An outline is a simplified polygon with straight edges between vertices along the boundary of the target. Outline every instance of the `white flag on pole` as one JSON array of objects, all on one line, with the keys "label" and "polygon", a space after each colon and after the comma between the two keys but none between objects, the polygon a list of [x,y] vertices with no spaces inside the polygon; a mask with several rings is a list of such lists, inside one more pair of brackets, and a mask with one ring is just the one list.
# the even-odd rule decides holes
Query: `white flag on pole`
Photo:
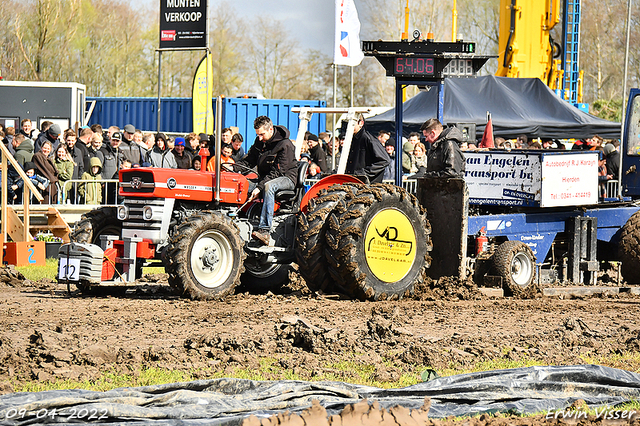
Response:
[{"label": "white flag on pole", "polygon": [[359,34],[360,30],[360,23],[355,5],[354,0],[336,0],[335,48],[334,51],[334,64],[341,65],[355,66],[359,65],[364,57],[360,44]]}]

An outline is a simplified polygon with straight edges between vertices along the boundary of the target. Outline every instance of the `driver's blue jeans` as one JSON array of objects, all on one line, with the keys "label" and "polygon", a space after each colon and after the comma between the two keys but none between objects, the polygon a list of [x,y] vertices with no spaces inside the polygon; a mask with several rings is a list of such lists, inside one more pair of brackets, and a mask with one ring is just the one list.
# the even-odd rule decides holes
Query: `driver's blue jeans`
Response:
[{"label": "driver's blue jeans", "polygon": [[[295,184],[287,176],[282,176],[268,181],[265,185],[263,196],[263,203],[259,225],[259,229],[270,231],[274,212],[275,202],[275,195],[277,191],[284,190],[292,190],[295,188]],[[257,183],[251,182],[249,186],[249,194],[257,187]]]}]

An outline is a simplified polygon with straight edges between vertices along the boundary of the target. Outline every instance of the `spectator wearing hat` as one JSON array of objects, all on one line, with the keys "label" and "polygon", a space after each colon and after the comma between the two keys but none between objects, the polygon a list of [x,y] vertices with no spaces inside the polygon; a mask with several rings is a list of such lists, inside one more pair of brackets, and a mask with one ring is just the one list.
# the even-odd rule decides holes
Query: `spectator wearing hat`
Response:
[{"label": "spectator wearing hat", "polygon": [[182,137],[177,137],[174,142],[175,145],[172,151],[176,161],[178,169],[190,169],[192,165],[192,157],[189,153],[185,151],[185,139]]},{"label": "spectator wearing hat", "polygon": [[[112,133],[110,139],[107,143],[104,143],[96,155],[102,165],[101,175],[103,179],[118,179],[118,174],[124,159],[123,153],[120,149],[122,141],[122,133],[118,131]],[[109,182],[106,186],[103,197],[106,204],[115,204],[117,200],[117,186]]]},{"label": "spectator wearing hat", "polygon": [[615,181],[619,178],[620,154],[612,143],[608,143],[604,145],[603,150],[606,162],[607,173],[612,176]]},{"label": "spectator wearing hat", "polygon": [[309,154],[312,162],[317,165],[322,173],[326,173],[328,170],[327,164],[326,155],[320,144],[318,136],[314,134],[309,134],[307,140],[309,148]]},{"label": "spectator wearing hat", "polygon": [[131,123],[124,126],[123,132],[121,132],[122,140],[119,148],[122,153],[124,158],[129,160],[133,164],[140,165],[144,157],[139,145],[135,143],[133,139],[136,131],[135,127]]},{"label": "spectator wearing hat", "polygon": [[57,123],[52,123],[49,127],[40,134],[35,142],[34,147],[34,152],[36,153],[40,151],[42,146],[45,141],[49,141],[52,145],[53,150],[57,149],[59,142],[58,137],[62,132],[60,127]]},{"label": "spectator wearing hat", "polygon": [[122,140],[122,136],[120,132],[113,132],[111,136],[109,143],[103,145],[96,154],[96,157],[99,158],[102,165],[102,175],[104,179],[111,179],[118,178],[118,174],[123,158],[122,152],[119,150]]}]

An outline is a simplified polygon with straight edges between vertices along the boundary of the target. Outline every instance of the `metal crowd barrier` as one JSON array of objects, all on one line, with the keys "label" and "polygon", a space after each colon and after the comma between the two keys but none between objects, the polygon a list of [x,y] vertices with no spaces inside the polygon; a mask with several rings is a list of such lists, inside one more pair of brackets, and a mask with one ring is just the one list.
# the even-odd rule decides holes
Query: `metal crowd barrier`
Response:
[{"label": "metal crowd barrier", "polygon": [[[73,179],[62,182],[59,182],[57,204],[78,205],[98,205],[96,204],[87,204],[85,199],[79,194],[78,190],[81,184],[89,184],[100,183],[102,186],[102,199],[100,205],[117,205],[118,183],[119,183],[118,179],[87,180],[77,179]],[[49,204],[53,204],[50,199],[49,200]]]}]

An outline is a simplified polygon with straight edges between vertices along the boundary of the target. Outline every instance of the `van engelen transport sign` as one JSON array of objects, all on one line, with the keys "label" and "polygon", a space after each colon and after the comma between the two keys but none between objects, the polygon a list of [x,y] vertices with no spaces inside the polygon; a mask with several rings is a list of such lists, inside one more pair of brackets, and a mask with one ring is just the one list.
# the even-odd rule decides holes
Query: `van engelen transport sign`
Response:
[{"label": "van engelen transport sign", "polygon": [[203,49],[208,47],[207,39],[208,37],[207,24],[208,0],[160,0],[160,38],[159,45],[160,49]]}]

